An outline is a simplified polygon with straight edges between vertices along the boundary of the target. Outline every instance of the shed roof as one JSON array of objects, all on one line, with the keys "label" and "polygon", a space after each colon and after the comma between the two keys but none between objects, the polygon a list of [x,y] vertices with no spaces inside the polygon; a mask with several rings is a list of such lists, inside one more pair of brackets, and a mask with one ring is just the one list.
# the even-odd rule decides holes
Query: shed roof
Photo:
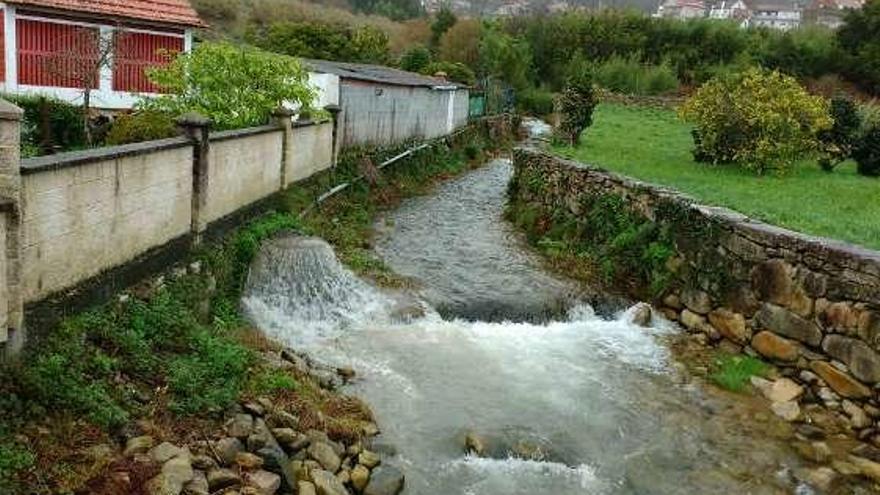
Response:
[{"label": "shed roof", "polygon": [[200,19],[197,13],[188,0],[6,0],[7,4],[44,9],[93,14],[166,24],[200,27],[205,25]]},{"label": "shed roof", "polygon": [[340,78],[366,81],[391,85],[435,88],[439,87],[448,88],[461,88],[465,86],[441,78],[428,76],[379,65],[338,62],[310,59],[306,59],[302,62],[313,71],[338,75]]}]

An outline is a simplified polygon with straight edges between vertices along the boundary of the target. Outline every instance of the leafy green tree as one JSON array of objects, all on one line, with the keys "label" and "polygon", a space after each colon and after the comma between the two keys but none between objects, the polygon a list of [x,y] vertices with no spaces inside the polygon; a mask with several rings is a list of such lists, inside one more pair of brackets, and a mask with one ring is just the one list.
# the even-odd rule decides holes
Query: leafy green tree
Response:
[{"label": "leafy green tree", "polygon": [[828,102],[822,97],[811,95],[793,78],[776,71],[752,69],[734,77],[713,79],[702,86],[685,104],[680,111],[682,117],[695,125],[695,158],[716,163],[734,163],[759,174],[774,170],[780,172],[788,170],[797,159],[817,150],[819,143],[817,136],[820,132],[830,129],[833,123],[830,115]]},{"label": "leafy green tree", "polygon": [[862,139],[858,143],[853,151],[853,157],[857,163],[857,169],[860,174],[872,177],[880,177],[880,124],[875,124],[869,128]]},{"label": "leafy green tree", "polygon": [[381,15],[396,20],[403,20],[423,16],[424,10],[420,0],[350,0],[350,4],[355,11],[371,14]]},{"label": "leafy green tree", "polygon": [[832,128],[819,132],[818,137],[820,143],[821,155],[819,159],[819,163],[822,169],[830,172],[840,163],[851,157],[854,148],[858,142],[863,122],[857,106],[851,99],[842,96],[831,99],[831,116],[833,120]]},{"label": "leafy green tree", "polygon": [[428,75],[435,75],[439,73],[445,73],[448,79],[455,82],[467,85],[473,85],[476,81],[476,77],[473,71],[465,65],[460,63],[454,62],[440,61],[442,62],[433,62],[422,68],[421,73]]},{"label": "leafy green tree", "polygon": [[581,139],[581,135],[592,123],[592,114],[598,102],[591,74],[587,71],[570,75],[565,87],[559,97],[558,106],[560,115],[559,132],[570,146],[579,146]]},{"label": "leafy green tree", "polygon": [[273,111],[283,104],[297,104],[309,108],[316,94],[308,82],[308,74],[299,61],[291,57],[267,52],[251,47],[223,43],[202,43],[193,52],[179,55],[169,66],[152,69],[148,73],[151,80],[168,94],[157,98],[145,99],[139,105],[145,110],[163,112],[172,115],[181,115],[188,112],[197,112],[212,119],[215,129],[232,129],[264,124],[268,122]]},{"label": "leafy green tree", "polygon": [[422,45],[415,45],[402,55],[399,65],[401,69],[412,72],[420,72],[432,62],[432,57],[428,48]]},{"label": "leafy green tree", "polygon": [[531,49],[527,41],[521,38],[516,38],[502,30],[498,23],[487,23],[484,27],[480,45],[481,74],[483,75],[499,79],[509,84],[518,91],[522,91],[531,87],[532,59]]},{"label": "leafy green tree", "polygon": [[387,61],[389,51],[387,35],[375,27],[369,26],[354,28],[341,24],[331,24],[319,22],[276,22],[262,29],[252,27],[246,34],[246,41],[266,50],[298,57],[350,62],[373,63],[383,63]]},{"label": "leafy green tree", "polygon": [[448,6],[444,5],[437,13],[433,22],[431,25],[431,31],[432,33],[430,43],[431,48],[435,50],[439,47],[440,41],[443,35],[456,24],[457,18],[450,8]]},{"label": "leafy green tree", "polygon": [[880,0],[868,0],[862,8],[849,11],[845,18],[845,24],[837,31],[837,38],[842,48],[847,55],[845,72],[847,76],[866,90],[876,94],[880,94]]}]

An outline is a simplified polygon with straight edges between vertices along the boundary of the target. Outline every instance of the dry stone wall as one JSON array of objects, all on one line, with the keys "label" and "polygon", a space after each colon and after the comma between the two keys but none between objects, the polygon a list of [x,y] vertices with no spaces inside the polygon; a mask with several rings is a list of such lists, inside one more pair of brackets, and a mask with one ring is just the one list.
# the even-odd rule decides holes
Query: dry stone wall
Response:
[{"label": "dry stone wall", "polygon": [[877,434],[875,420],[865,422],[862,408],[875,412],[880,388],[880,253],[828,239],[813,237],[768,225],[727,209],[703,205],[675,191],[627,178],[598,168],[556,157],[535,149],[523,148],[516,150],[514,162],[517,177],[540,177],[539,192],[525,192],[526,188],[512,188],[513,194],[527,195],[516,199],[537,204],[546,211],[563,210],[578,217],[585,197],[613,194],[623,197],[629,207],[643,217],[670,227],[673,234],[675,255],[667,263],[674,280],[655,302],[667,317],[713,341],[727,340],[780,366],[784,374],[802,382],[810,391],[803,399],[814,400],[851,417],[859,416],[856,427],[865,438]]}]

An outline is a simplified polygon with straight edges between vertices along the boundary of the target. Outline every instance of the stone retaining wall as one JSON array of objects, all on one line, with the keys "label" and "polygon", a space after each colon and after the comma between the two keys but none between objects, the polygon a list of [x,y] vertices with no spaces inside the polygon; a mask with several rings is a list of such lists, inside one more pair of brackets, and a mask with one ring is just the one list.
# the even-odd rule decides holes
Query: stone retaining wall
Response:
[{"label": "stone retaining wall", "polygon": [[[632,210],[652,221],[672,227],[675,255],[667,264],[675,280],[654,302],[668,318],[679,321],[691,331],[705,333],[710,341],[728,340],[748,353],[756,353],[780,366],[783,374],[808,385],[803,400],[821,402],[833,410],[848,409],[840,414],[855,416],[854,401],[875,412],[880,383],[880,253],[836,241],[804,235],[757,221],[727,209],[702,205],[680,193],[580,163],[562,159],[531,148],[519,148],[515,153],[516,180],[540,176],[540,192],[527,192],[525,187],[512,188],[518,199],[537,204],[546,211],[561,210],[580,218],[584,197],[613,194],[623,197]],[[857,424],[860,435],[869,437],[875,434],[875,420]]]}]

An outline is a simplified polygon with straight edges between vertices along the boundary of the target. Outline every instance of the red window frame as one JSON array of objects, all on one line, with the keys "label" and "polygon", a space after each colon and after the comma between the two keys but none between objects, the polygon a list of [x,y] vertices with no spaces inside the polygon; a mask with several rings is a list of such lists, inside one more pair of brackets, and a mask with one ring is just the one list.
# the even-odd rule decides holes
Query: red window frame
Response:
[{"label": "red window frame", "polygon": [[145,93],[161,93],[161,88],[151,82],[147,76],[147,70],[152,67],[168,65],[176,54],[185,51],[184,38],[179,36],[121,30],[116,32],[116,51],[114,59],[113,90],[118,91]]},{"label": "red window frame", "polygon": [[100,30],[96,27],[28,19],[16,19],[18,62],[18,84],[48,87],[81,88],[88,86],[92,89],[97,89],[100,84],[100,71],[98,66]]}]

